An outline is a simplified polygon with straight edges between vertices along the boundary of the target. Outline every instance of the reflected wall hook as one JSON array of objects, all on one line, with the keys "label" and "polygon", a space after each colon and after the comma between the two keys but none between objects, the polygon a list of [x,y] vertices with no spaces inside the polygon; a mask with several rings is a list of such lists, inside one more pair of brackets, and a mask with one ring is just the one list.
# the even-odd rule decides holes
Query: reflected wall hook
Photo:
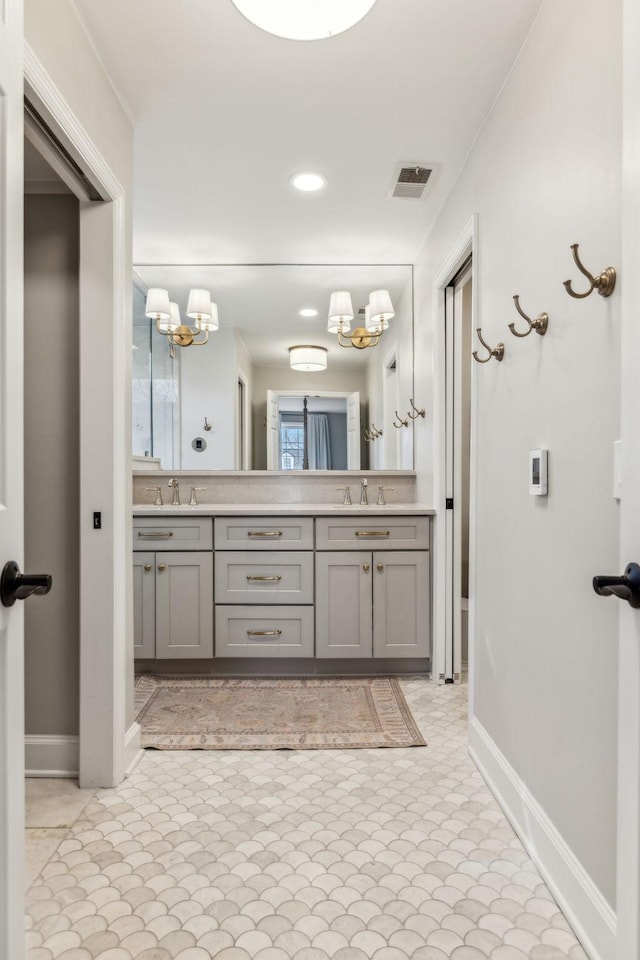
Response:
[{"label": "reflected wall hook", "polygon": [[572,288],[572,281],[568,280],[563,283],[565,289],[570,296],[577,299],[582,299],[590,296],[595,288],[600,295],[606,297],[610,296],[615,287],[616,279],[616,270],[612,267],[605,268],[596,278],[583,266],[580,260],[578,252],[579,244],[571,244],[572,254],[577,267],[584,276],[589,280],[590,286],[586,292],[582,293],[576,293]]},{"label": "reflected wall hook", "polygon": [[410,419],[414,420],[420,417],[425,418],[426,413],[424,408],[419,409],[415,406],[413,398],[410,398],[410,403],[413,411],[416,412],[408,411],[407,415]]},{"label": "reflected wall hook", "polygon": [[393,426],[397,429],[404,427],[408,427],[408,418],[402,419],[399,415],[397,409],[395,412],[395,418],[396,418],[393,422]]},{"label": "reflected wall hook", "polygon": [[378,437],[383,435],[383,431],[380,429],[376,428],[376,427],[372,422],[371,427],[371,432],[374,438],[374,439]]},{"label": "reflected wall hook", "polygon": [[489,356],[483,359],[479,358],[477,351],[473,351],[473,358],[479,363],[487,363],[491,358],[495,358],[498,361],[502,361],[504,356],[504,343],[500,342],[497,344],[495,348],[491,348],[482,337],[481,328],[477,328],[476,332],[480,342],[489,352]]},{"label": "reflected wall hook", "polygon": [[519,295],[514,295],[513,298],[517,312],[521,315],[528,324],[528,328],[526,332],[522,333],[518,332],[515,328],[515,324],[511,323],[508,325],[511,332],[514,336],[521,338],[527,337],[534,329],[536,333],[542,336],[547,332],[548,324],[548,315],[545,311],[541,313],[532,321],[522,310],[519,303]]}]

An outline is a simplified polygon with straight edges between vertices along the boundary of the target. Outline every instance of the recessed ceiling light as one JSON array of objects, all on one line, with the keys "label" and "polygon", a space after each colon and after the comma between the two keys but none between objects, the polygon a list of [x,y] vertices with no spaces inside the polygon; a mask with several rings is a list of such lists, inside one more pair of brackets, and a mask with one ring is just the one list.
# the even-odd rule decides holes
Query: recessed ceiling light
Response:
[{"label": "recessed ceiling light", "polygon": [[295,175],[291,178],[291,184],[297,189],[306,192],[312,192],[320,190],[326,186],[326,180],[322,175],[311,172],[302,172]]},{"label": "recessed ceiling light", "polygon": [[299,311],[299,315],[303,317],[314,317],[318,316],[318,310],[311,308],[304,308]]},{"label": "recessed ceiling light", "polygon": [[244,17],[263,30],[274,35],[288,39],[303,40],[326,39],[346,31],[360,21],[372,8],[376,0],[271,0],[267,3],[263,0],[231,0]]}]

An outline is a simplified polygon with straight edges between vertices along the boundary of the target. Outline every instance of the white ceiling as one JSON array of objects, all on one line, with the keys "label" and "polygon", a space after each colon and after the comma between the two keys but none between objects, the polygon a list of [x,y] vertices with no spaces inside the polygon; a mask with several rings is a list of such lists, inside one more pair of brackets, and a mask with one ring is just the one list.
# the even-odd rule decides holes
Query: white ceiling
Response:
[{"label": "white ceiling", "polygon": [[[378,0],[369,14],[351,30],[325,41],[293,42],[264,33],[244,19],[229,0],[74,0],[104,64],[135,123],[134,261],[150,263],[412,263],[417,255],[518,52],[542,0]],[[435,171],[422,201],[388,197],[398,162],[434,165]],[[291,174],[308,168],[322,172],[329,182],[325,192],[311,195],[294,192],[288,183]]]}]

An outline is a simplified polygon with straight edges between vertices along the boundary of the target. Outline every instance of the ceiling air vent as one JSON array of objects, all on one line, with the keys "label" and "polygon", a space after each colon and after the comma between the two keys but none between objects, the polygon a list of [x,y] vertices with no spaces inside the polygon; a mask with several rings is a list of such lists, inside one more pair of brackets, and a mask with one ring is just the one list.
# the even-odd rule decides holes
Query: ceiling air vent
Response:
[{"label": "ceiling air vent", "polygon": [[407,165],[401,167],[394,187],[391,194],[394,197],[417,199],[421,199],[427,184],[432,173],[432,169],[424,166],[416,165]]}]

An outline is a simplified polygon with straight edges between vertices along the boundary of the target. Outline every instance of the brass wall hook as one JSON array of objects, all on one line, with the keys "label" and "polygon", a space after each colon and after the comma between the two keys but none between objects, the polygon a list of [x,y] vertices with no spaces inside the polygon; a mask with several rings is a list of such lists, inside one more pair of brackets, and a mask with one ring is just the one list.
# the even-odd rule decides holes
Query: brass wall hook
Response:
[{"label": "brass wall hook", "polygon": [[212,424],[208,423],[208,420],[206,416],[204,419],[204,430],[208,432],[209,430],[210,432],[212,428]]},{"label": "brass wall hook", "polygon": [[401,419],[399,415],[397,409],[395,412],[395,420],[393,421],[393,425],[396,429],[400,429],[402,427],[408,427],[408,418]]},{"label": "brass wall hook", "polygon": [[522,310],[519,303],[519,295],[514,295],[513,298],[517,312],[524,318],[528,325],[527,331],[523,333],[518,332],[515,328],[515,324],[511,323],[508,325],[511,332],[514,336],[521,338],[527,337],[534,329],[542,337],[547,331],[549,318],[547,312],[542,312],[532,321]]},{"label": "brass wall hook", "polygon": [[372,422],[371,427],[371,432],[374,438],[375,439],[383,435],[383,433],[382,429],[378,429]]},{"label": "brass wall hook", "polygon": [[571,244],[572,255],[577,267],[584,276],[589,280],[590,286],[586,292],[582,293],[576,293],[572,288],[572,280],[564,281],[563,285],[570,296],[577,299],[582,299],[590,296],[595,288],[601,296],[606,297],[610,296],[615,288],[616,278],[616,270],[612,267],[605,268],[596,278],[584,267],[580,260],[578,252],[579,244]]},{"label": "brass wall hook", "polygon": [[495,348],[491,348],[482,337],[481,328],[477,328],[476,332],[480,342],[489,352],[489,356],[483,359],[479,358],[477,351],[473,351],[473,358],[479,363],[487,363],[491,358],[495,358],[498,361],[502,361],[504,357],[504,343],[500,342],[497,344]]},{"label": "brass wall hook", "polygon": [[420,417],[425,418],[426,414],[425,408],[418,409],[415,405],[413,398],[410,398],[410,404],[414,412],[410,411],[407,412],[407,416],[411,419],[414,420]]}]

